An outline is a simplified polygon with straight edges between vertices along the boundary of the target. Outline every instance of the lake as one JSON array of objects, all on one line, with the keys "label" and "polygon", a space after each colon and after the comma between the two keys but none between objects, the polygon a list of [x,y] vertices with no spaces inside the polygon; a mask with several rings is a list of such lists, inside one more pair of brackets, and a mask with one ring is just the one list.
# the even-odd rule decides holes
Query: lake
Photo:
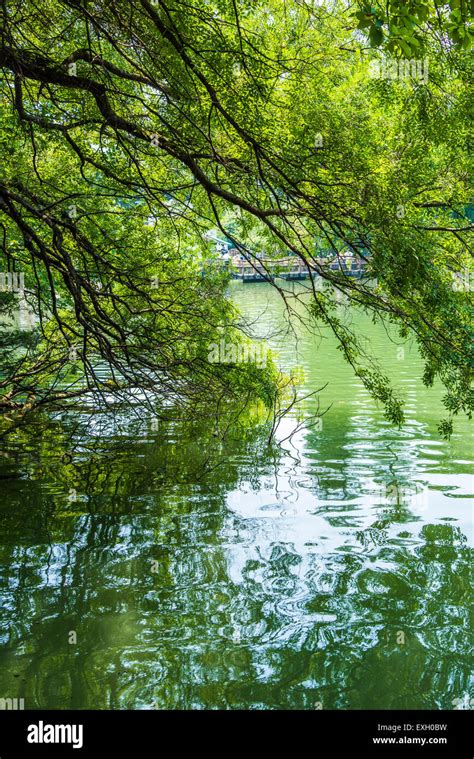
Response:
[{"label": "lake", "polygon": [[[11,440],[0,461],[0,589],[2,601],[0,632],[1,698],[24,698],[26,709],[440,709],[467,708],[472,692],[468,610],[472,553],[472,433],[467,420],[458,420],[452,440],[443,441],[436,429],[442,414],[442,388],[425,389],[420,380],[422,365],[414,344],[402,342],[363,313],[340,311],[366,339],[406,401],[407,423],[401,431],[393,428],[346,364],[331,335],[310,333],[300,322],[288,333],[282,302],[270,285],[234,283],[230,292],[286,369],[301,366],[307,391],[327,385],[319,394],[320,408],[329,410],[313,428],[299,430],[279,448],[269,448],[261,428],[253,428],[220,442],[209,429],[162,423],[145,435],[130,423],[120,430],[99,415],[90,419],[88,439],[73,428],[80,420],[71,417],[38,428],[37,442],[21,437]],[[298,421],[290,415],[279,428],[280,439],[292,433]],[[317,407],[312,398],[302,411],[309,419]]]}]

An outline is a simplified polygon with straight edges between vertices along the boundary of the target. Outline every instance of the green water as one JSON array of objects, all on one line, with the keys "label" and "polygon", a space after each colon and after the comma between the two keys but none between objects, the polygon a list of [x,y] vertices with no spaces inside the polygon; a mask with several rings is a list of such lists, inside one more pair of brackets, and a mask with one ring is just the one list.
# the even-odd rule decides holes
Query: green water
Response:
[{"label": "green water", "polygon": [[[298,324],[297,335],[286,333],[282,305],[269,285],[235,283],[232,296],[268,337],[282,366],[302,365],[308,390],[329,383],[320,396],[321,409],[330,406],[319,428],[297,432],[281,451],[269,450],[258,428],[220,442],[209,430],[168,425],[143,434],[130,425],[120,431],[99,415],[91,416],[86,440],[73,428],[79,420],[68,418],[38,431],[37,441],[17,440],[1,457],[0,556],[0,697],[25,698],[25,708],[109,708],[430,709],[467,707],[470,695],[469,582],[472,536],[472,434],[466,421],[458,425],[451,442],[442,441],[437,432],[442,390],[426,390],[419,381],[420,362],[413,345],[400,346],[364,315],[352,315],[356,329],[365,335],[406,400],[407,424],[401,432],[392,428],[347,367],[329,334],[310,335]],[[281,439],[293,430],[297,421],[288,418],[278,431]],[[305,411],[314,412],[316,400]]]}]

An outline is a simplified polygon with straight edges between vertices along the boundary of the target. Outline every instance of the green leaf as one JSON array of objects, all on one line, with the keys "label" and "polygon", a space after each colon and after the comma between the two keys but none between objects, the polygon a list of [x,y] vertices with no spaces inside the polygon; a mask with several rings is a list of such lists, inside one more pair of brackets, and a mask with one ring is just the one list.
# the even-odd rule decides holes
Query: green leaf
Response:
[{"label": "green leaf", "polygon": [[375,26],[372,26],[369,35],[369,39],[372,47],[376,47],[382,44],[384,37],[383,31]]},{"label": "green leaf", "polygon": [[397,41],[404,54],[407,56],[411,55],[412,50],[410,46],[405,39],[399,38]]}]

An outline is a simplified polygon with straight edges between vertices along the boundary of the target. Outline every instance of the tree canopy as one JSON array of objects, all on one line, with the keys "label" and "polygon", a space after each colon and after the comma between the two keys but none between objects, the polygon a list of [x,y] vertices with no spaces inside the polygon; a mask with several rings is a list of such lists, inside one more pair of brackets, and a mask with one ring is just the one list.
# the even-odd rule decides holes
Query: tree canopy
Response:
[{"label": "tree canopy", "polygon": [[[111,3],[82,0],[4,0],[0,61],[3,168],[0,189],[3,270],[25,273],[25,298],[38,317],[35,332],[13,331],[11,314],[17,299],[13,293],[0,294],[4,322],[0,340],[0,405],[7,428],[40,407],[59,408],[91,391],[103,402],[137,396],[197,412],[232,398],[260,400],[270,408],[285,382],[272,364],[209,362],[209,347],[219,334],[237,342],[247,340],[239,315],[226,296],[227,277],[211,265],[202,277],[201,264],[210,256],[205,232],[217,227],[250,262],[256,260],[255,238],[275,260],[291,251],[310,271],[309,297],[277,283],[290,313],[301,299],[313,327],[333,332],[348,362],[394,423],[403,423],[403,402],[338,309],[336,296],[342,292],[353,305],[399,327],[402,336],[414,335],[425,362],[424,382],[429,385],[438,377],[446,387],[447,416],[440,428],[449,435],[454,414],[471,411],[472,352],[469,230],[469,28],[465,3],[455,1],[441,8],[430,2],[354,5],[342,1],[228,0],[121,0]],[[367,277],[357,280],[330,267],[320,250],[336,258],[347,249],[366,261]]]}]

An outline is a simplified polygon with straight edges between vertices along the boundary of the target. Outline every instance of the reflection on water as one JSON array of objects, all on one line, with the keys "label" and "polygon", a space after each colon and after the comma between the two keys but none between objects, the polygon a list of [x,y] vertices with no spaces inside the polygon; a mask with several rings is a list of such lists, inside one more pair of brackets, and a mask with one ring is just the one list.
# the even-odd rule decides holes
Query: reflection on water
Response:
[{"label": "reflection on water", "polygon": [[2,604],[0,635],[0,697],[24,697],[26,708],[449,708],[455,699],[469,700],[470,655],[468,617],[471,528],[472,451],[469,427],[462,422],[448,444],[436,433],[441,391],[427,392],[418,380],[420,362],[413,347],[400,347],[362,315],[354,317],[407,399],[408,422],[402,432],[392,429],[345,364],[329,336],[278,337],[276,328],[283,323],[282,307],[268,286],[257,284],[234,287],[234,296],[267,331],[283,365],[302,364],[309,389],[330,382],[320,399],[323,407],[332,404],[320,428],[298,433],[280,452],[268,450],[259,429],[219,443],[210,432],[172,426],[144,435],[91,434],[89,443],[100,451],[93,458],[78,445],[71,460],[64,456],[61,428],[44,429],[34,448],[17,443],[4,456],[0,471],[2,479],[0,573]]}]

